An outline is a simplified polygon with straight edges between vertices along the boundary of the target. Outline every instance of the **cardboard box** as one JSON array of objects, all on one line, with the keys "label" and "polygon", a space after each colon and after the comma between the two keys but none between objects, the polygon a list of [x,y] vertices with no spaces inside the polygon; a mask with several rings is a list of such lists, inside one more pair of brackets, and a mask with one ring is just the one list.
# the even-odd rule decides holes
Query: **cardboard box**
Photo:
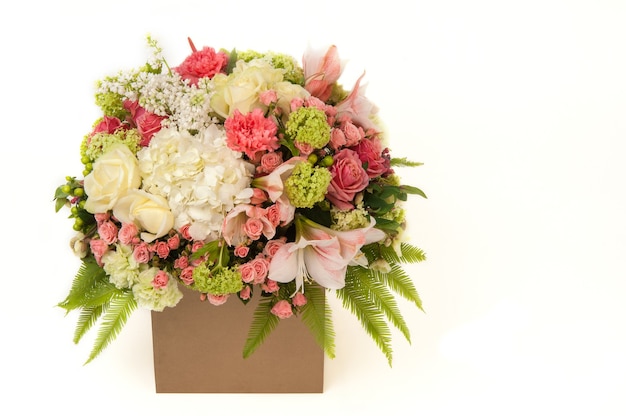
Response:
[{"label": "cardboard box", "polygon": [[177,306],[160,312],[152,312],[153,347],[156,393],[323,393],[324,353],[314,340],[308,328],[295,316],[280,321],[276,329],[268,336],[263,344],[247,359],[243,359],[243,348],[258,300],[258,294],[246,306],[233,296],[222,306],[211,305],[208,301],[201,302],[197,293],[184,288],[184,296]]}]

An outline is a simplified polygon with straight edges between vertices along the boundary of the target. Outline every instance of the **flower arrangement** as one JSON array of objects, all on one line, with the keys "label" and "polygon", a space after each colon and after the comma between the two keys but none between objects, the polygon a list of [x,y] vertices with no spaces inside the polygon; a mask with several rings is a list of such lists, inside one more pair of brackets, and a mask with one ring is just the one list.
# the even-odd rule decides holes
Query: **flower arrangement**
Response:
[{"label": "flower arrangement", "polygon": [[183,295],[182,286],[197,292],[199,300],[216,306],[228,301],[246,303],[255,295],[261,299],[243,349],[244,358],[252,354],[281,320],[299,314],[329,358],[334,356],[334,330],[325,292],[334,291],[346,309],[352,311],[392,365],[391,323],[409,340],[409,331],[393,295],[399,295],[421,309],[420,297],[401,264],[423,261],[425,253],[405,241],[406,212],[401,206],[409,194],[426,197],[420,189],[402,183],[394,167],[413,167],[421,164],[390,155],[375,107],[365,96],[361,77],[349,91],[338,82],[344,66],[334,45],[325,51],[306,50],[301,66],[293,57],[280,53],[196,48],[190,39],[191,54],[177,67],[169,67],[157,42],[148,35],[152,56],[144,66],[105,77],[96,84],[95,101],[103,113],[80,143],[83,178],[69,177],[55,190],[56,211],[68,206],[76,235],[70,240],[73,251],[83,260],[67,296],[59,305],[67,311],[80,311],[74,338],[76,344],[96,323],[101,323],[88,363],[113,341],[133,311],[140,307],[158,312],[176,305]]}]

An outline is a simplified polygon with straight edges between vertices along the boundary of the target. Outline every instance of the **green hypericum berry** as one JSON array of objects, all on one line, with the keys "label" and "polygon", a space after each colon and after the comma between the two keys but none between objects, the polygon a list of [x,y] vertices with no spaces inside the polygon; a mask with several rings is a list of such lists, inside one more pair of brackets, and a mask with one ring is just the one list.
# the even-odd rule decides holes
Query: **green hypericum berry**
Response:
[{"label": "green hypericum berry", "polygon": [[316,154],[313,153],[309,155],[307,159],[309,163],[313,165],[316,164],[319,158],[318,157]]},{"label": "green hypericum berry", "polygon": [[78,213],[78,208],[75,206],[74,205],[71,209],[72,216],[73,215],[77,215]]},{"label": "green hypericum berry", "polygon": [[73,191],[74,196],[75,196],[79,197],[84,195],[84,191],[83,188],[75,188]]},{"label": "green hypericum berry", "polygon": [[66,184],[61,187],[61,191],[66,194],[70,194],[71,190],[71,186]]},{"label": "green hypericum berry", "polygon": [[327,155],[320,161],[320,165],[326,167],[330,167],[333,163],[333,158],[331,155]]}]

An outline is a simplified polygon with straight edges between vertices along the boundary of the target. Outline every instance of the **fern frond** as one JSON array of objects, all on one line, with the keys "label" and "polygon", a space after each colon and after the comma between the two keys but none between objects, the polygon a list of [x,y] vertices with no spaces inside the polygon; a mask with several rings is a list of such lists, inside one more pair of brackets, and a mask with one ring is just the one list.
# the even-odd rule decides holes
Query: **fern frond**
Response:
[{"label": "fern frond", "polygon": [[412,280],[401,266],[397,264],[392,264],[391,269],[388,273],[374,272],[376,278],[389,287],[395,292],[404,298],[415,304],[420,310],[424,311],[421,299]]},{"label": "fern frond", "polygon": [[347,269],[346,278],[346,283],[345,287],[336,291],[337,296],[342,302],[344,307],[353,313],[361,323],[365,330],[371,337],[387,358],[390,367],[392,362],[391,333],[382,312],[371,298],[371,294],[367,287],[363,285],[359,278],[355,275],[353,266]]},{"label": "fern frond", "polygon": [[331,358],[335,358],[335,342],[334,344],[335,335],[330,307],[327,303],[324,288],[317,285],[311,285],[306,287],[306,293],[307,303],[302,308],[302,313],[301,318],[304,323],[310,330],[319,346],[323,349],[327,356]]},{"label": "fern frond", "polygon": [[73,342],[77,345],[82,338],[95,324],[100,316],[101,316],[105,309],[105,305],[100,305],[98,306],[90,307],[82,309],[75,329]]},{"label": "fern frond", "polygon": [[248,358],[263,342],[271,332],[275,329],[279,322],[279,318],[271,313],[272,303],[272,298],[261,298],[261,299],[254,313],[253,318],[243,350],[243,357]]},{"label": "fern frond", "polygon": [[110,302],[115,296],[119,296],[123,294],[123,290],[116,288],[114,285],[107,281],[99,281],[89,290],[83,295],[83,308],[88,308],[106,304]]},{"label": "fern frond", "polygon": [[69,293],[65,300],[59,303],[57,306],[64,308],[67,312],[82,307],[84,304],[86,293],[92,289],[100,282],[108,282],[106,272],[98,265],[93,257],[89,257],[83,261],[74,279]]},{"label": "fern frond", "polygon": [[360,267],[354,267],[354,275],[360,280],[360,284],[369,292],[369,296],[379,309],[386,315],[388,320],[402,333],[409,343],[411,343],[409,329],[403,317],[396,301],[393,295],[385,284],[380,279],[380,273]]},{"label": "fern frond", "polygon": [[420,249],[407,243],[403,242],[401,245],[401,250],[402,256],[400,259],[401,262],[408,263],[414,263],[421,262],[426,260],[426,256],[423,250]]},{"label": "fern frond", "polygon": [[419,162],[414,162],[409,160],[405,157],[401,157],[403,158],[391,158],[390,163],[391,166],[398,167],[417,167],[423,165],[423,163]]},{"label": "fern frond", "polygon": [[85,365],[95,358],[115,339],[125,324],[132,311],[136,310],[137,304],[131,291],[126,291],[119,295],[113,297],[106,308],[94,346],[88,359],[85,363]]}]

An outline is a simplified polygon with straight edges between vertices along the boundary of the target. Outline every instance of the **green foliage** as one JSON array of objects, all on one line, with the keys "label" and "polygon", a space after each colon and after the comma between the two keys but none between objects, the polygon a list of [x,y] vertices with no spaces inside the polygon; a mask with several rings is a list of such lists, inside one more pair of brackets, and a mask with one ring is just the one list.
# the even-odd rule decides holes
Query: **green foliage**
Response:
[{"label": "green foliage", "polygon": [[401,157],[403,158],[391,158],[390,162],[391,166],[398,167],[416,167],[421,166],[424,164],[420,162],[414,162],[409,160],[405,157]]},{"label": "green foliage", "polygon": [[85,364],[87,364],[99,355],[117,336],[125,324],[132,311],[136,309],[137,305],[133,295],[132,291],[126,291],[112,298],[105,309],[98,335],[91,353]]},{"label": "green foliage", "polygon": [[331,358],[335,358],[335,342],[334,344],[335,335],[330,307],[327,303],[324,289],[318,285],[313,284],[306,286],[305,293],[308,302],[302,308],[301,318],[303,322],[310,330],[319,346],[323,349],[326,355]]},{"label": "green foliage", "polygon": [[78,343],[89,330],[95,326],[99,319],[102,321],[95,344],[88,359],[85,364],[89,363],[102,352],[119,333],[126,322],[130,313],[137,307],[131,290],[118,289],[110,283],[105,271],[98,265],[93,257],[87,257],[83,262],[72,284],[69,294],[58,306],[65,309],[67,313],[74,310],[81,310],[74,334],[74,343]]},{"label": "green foliage", "polygon": [[254,313],[253,318],[243,350],[243,357],[248,358],[264,341],[267,337],[277,326],[279,322],[279,318],[271,313],[271,309],[273,305],[273,299],[270,297],[262,297]]}]

